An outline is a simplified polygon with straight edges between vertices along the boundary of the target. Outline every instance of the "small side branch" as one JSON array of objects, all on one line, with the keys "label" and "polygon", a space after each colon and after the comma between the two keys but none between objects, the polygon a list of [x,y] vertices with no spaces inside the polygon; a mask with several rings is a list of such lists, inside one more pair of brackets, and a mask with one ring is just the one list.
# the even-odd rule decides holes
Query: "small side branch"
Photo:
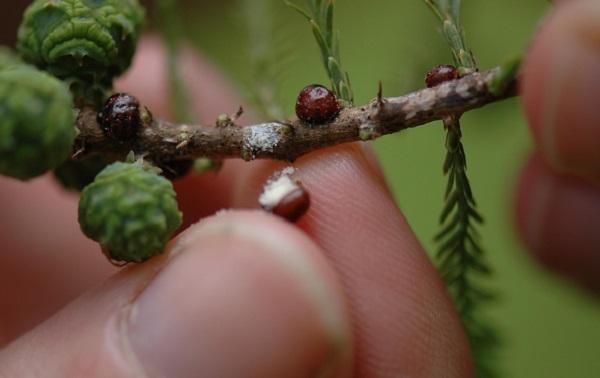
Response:
[{"label": "small side branch", "polygon": [[130,142],[113,141],[103,133],[96,119],[96,112],[91,109],[81,109],[76,124],[79,133],[74,148],[74,158],[97,154],[119,157],[133,151],[153,161],[167,161],[191,159],[202,157],[217,159],[227,158],[293,160],[304,154],[322,148],[352,141],[369,140],[458,114],[516,95],[516,87],[514,77],[501,93],[491,89],[502,71],[499,67],[485,72],[471,74],[459,79],[431,88],[424,89],[404,96],[387,98],[379,96],[364,106],[345,108],[332,123],[320,125],[310,125],[299,120],[275,121],[239,127],[232,122],[226,125],[197,125],[177,124],[153,118],[148,111],[142,114],[142,128],[136,139]]}]

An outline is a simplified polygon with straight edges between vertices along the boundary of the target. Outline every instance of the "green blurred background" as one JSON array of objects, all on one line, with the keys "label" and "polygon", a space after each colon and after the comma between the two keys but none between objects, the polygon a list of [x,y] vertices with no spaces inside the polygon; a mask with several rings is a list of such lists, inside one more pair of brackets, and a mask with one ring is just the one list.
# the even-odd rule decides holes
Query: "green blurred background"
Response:
[{"label": "green blurred background", "polygon": [[[489,314],[497,324],[506,340],[499,365],[507,377],[600,377],[600,303],[570,284],[544,271],[528,257],[514,233],[512,196],[518,172],[531,147],[531,141],[519,101],[514,99],[471,112],[464,117],[464,133],[472,184],[487,222],[482,230],[483,240],[496,273],[492,284],[502,298],[489,309]],[[357,103],[362,103],[374,97],[378,80],[382,81],[386,95],[398,95],[422,86],[423,75],[432,65],[451,62],[449,51],[437,30],[438,23],[421,0],[343,0],[336,3],[336,24],[341,33],[342,64],[350,72]],[[428,250],[434,250],[432,236],[438,227],[436,221],[441,208],[445,181],[441,173],[444,150],[444,135],[440,122],[383,138],[374,143],[398,202],[412,226]],[[540,20],[550,6],[547,0],[477,0],[463,2],[462,20],[471,46],[482,68],[497,65],[524,51]],[[245,53],[247,48],[241,13],[236,2],[216,3],[205,3],[189,16],[188,29],[195,43],[242,86],[250,81],[252,72]],[[316,82],[327,83],[310,29],[302,18],[277,0],[272,0],[275,16],[275,40],[283,45],[285,69],[282,79],[282,101],[288,113],[292,112],[296,94],[306,84]]]}]

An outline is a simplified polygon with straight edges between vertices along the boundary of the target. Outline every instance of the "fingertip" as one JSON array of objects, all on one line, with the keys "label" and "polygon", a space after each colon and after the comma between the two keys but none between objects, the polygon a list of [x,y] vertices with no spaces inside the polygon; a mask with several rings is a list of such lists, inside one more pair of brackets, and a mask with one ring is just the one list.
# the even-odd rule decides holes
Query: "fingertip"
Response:
[{"label": "fingertip", "polygon": [[[311,194],[311,207],[297,225],[307,232],[320,247],[339,275],[350,303],[356,341],[355,371],[358,376],[473,376],[473,367],[467,341],[459,319],[451,303],[439,276],[397,206],[386,184],[377,162],[370,153],[366,153],[362,144],[351,143],[311,153],[294,162],[295,176]],[[238,182],[239,191],[235,203],[245,206],[255,206],[259,190],[274,169],[281,169],[282,165],[261,163]]]},{"label": "fingertip", "polygon": [[220,376],[303,377],[326,372],[335,376],[346,375],[350,365],[350,329],[341,292],[333,274],[316,246],[297,229],[261,212],[226,212],[203,221],[185,232],[173,247],[168,264],[134,303],[128,329],[133,350],[148,371],[165,376]]},{"label": "fingertip", "polygon": [[533,134],[539,148],[546,161],[558,170],[584,176],[597,177],[600,173],[600,118],[596,115],[597,99],[600,95],[600,48],[597,42],[600,38],[600,3],[592,0],[580,0],[560,3],[551,14],[539,32],[526,59],[522,85],[523,101]]},{"label": "fingertip", "polygon": [[598,229],[600,222],[600,190],[598,186],[574,177],[556,173],[544,161],[541,157],[534,155],[527,164],[522,173],[517,191],[516,207],[517,227],[522,238],[534,256],[548,268],[570,277],[596,292],[600,292],[600,236]]},{"label": "fingertip", "polygon": [[231,181],[231,165],[228,161],[220,172],[210,172],[199,174],[192,172],[186,176],[173,182],[174,188],[177,194],[177,199],[179,207],[183,214],[183,221],[180,230],[184,230],[201,219],[214,214],[220,210],[230,206],[230,201],[232,188]]},{"label": "fingertip", "polygon": [[6,178],[0,177],[0,251],[0,286],[6,289],[0,291],[0,302],[3,308],[11,310],[0,313],[0,345],[7,343],[40,323],[97,282],[104,279],[114,272],[114,268],[106,262],[95,243],[86,238],[81,232],[77,219],[77,197],[65,192],[53,179],[49,174],[26,183]]},{"label": "fingertip", "polygon": [[350,326],[342,293],[336,278],[317,247],[302,232],[280,220],[260,212],[230,212],[206,219],[192,227],[175,241],[167,254],[122,271],[106,283],[77,300],[51,319],[2,351],[0,359],[3,369],[17,376],[30,376],[43,369],[45,376],[86,376],[100,365],[104,375],[114,377],[145,376],[168,376],[179,377],[220,376],[227,377],[250,376],[264,377],[351,376],[352,343]]}]

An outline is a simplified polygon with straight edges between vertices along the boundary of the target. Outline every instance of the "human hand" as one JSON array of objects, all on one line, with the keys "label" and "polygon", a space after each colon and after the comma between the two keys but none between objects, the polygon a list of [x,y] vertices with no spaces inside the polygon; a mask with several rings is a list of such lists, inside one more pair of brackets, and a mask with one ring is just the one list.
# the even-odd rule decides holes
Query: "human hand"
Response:
[{"label": "human hand", "polygon": [[[27,186],[2,180],[0,201],[5,213],[1,216],[0,297],[2,304],[2,337],[13,342],[0,353],[0,365],[9,376],[31,375],[58,376],[139,376],[143,375],[194,376],[304,376],[328,369],[337,376],[358,375],[470,376],[474,373],[465,337],[438,276],[390,196],[372,155],[355,144],[315,153],[298,160],[299,175],[313,196],[313,207],[298,228],[254,211],[231,211],[194,225],[172,244],[166,255],[117,273],[24,335],[20,334],[58,310],[64,302],[115,272],[102,260],[96,246],[81,237],[75,220],[76,201],[63,195],[46,177]],[[594,68],[593,49],[574,49],[562,53],[571,57],[558,72],[549,57],[565,46],[586,47],[572,42],[587,35],[597,23],[598,8],[593,1],[580,0],[558,9],[538,37],[527,61],[523,86],[525,103],[539,148],[524,173],[519,193],[519,226],[532,249],[547,263],[597,288],[599,243],[597,231],[600,197],[598,190],[598,122],[591,111],[599,76],[591,74],[587,83],[575,75]],[[224,207],[253,207],[263,181],[280,164],[261,162],[252,164],[228,163],[220,175],[185,179],[176,185],[188,223]],[[193,93],[208,123],[220,112],[230,112],[239,104],[203,63],[189,56],[185,58]],[[134,70],[124,84],[154,110],[164,115],[164,83],[158,82],[161,60],[155,42],[146,41]],[[563,90],[554,113],[547,112],[550,82]]]},{"label": "human hand", "polygon": [[[347,376],[473,376],[473,366],[464,333],[439,276],[393,201],[374,156],[360,144],[351,144],[310,154],[294,163],[300,179],[312,195],[312,207],[297,227],[256,210],[234,210],[205,219],[176,238],[165,255],[115,273],[102,258],[97,246],[81,237],[76,221],[76,199],[64,195],[47,177],[26,185],[3,180],[0,191],[1,222],[10,228],[1,230],[0,279],[2,307],[9,310],[0,314],[5,340],[15,339],[0,354],[0,365],[7,376],[73,376],[266,377]],[[187,225],[222,208],[254,208],[261,188],[269,174],[285,165],[273,162],[228,162],[221,173],[183,179],[175,185]],[[205,122],[213,122],[219,113],[234,111],[240,103],[212,69],[189,52],[183,59],[183,72]],[[143,42],[133,70],[119,86],[139,96],[155,113],[166,116],[162,55],[158,43],[151,39]],[[86,289],[86,293],[59,311],[58,307]]]},{"label": "human hand", "polygon": [[593,0],[564,0],[559,2],[539,32],[532,46],[525,64],[522,87],[524,104],[536,142],[536,149],[523,172],[517,195],[517,215],[519,229],[530,250],[547,266],[572,278],[600,294],[600,118],[598,111],[600,92],[600,2]]}]

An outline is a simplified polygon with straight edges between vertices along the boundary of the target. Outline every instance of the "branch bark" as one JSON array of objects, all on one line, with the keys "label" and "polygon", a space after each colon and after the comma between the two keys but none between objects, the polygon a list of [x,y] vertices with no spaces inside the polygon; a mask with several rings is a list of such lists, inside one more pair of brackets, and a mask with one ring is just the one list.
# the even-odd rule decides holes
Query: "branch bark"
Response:
[{"label": "branch bark", "polygon": [[193,159],[203,157],[215,159],[240,158],[247,160],[262,159],[293,160],[304,154],[322,148],[348,142],[372,140],[381,136],[449,117],[516,95],[516,79],[512,78],[498,90],[497,81],[501,74],[500,68],[474,73],[453,81],[398,97],[385,98],[380,95],[364,106],[343,109],[337,118],[330,123],[321,125],[310,125],[297,119],[288,121],[275,121],[238,127],[233,122],[225,126],[177,124],[153,118],[148,110],[142,112],[143,125],[137,137],[130,142],[115,141],[106,136],[96,119],[96,111],[92,109],[80,109],[76,124],[79,133],[74,148],[73,158],[78,159],[87,155],[100,154],[119,158],[132,151],[156,162]]}]

